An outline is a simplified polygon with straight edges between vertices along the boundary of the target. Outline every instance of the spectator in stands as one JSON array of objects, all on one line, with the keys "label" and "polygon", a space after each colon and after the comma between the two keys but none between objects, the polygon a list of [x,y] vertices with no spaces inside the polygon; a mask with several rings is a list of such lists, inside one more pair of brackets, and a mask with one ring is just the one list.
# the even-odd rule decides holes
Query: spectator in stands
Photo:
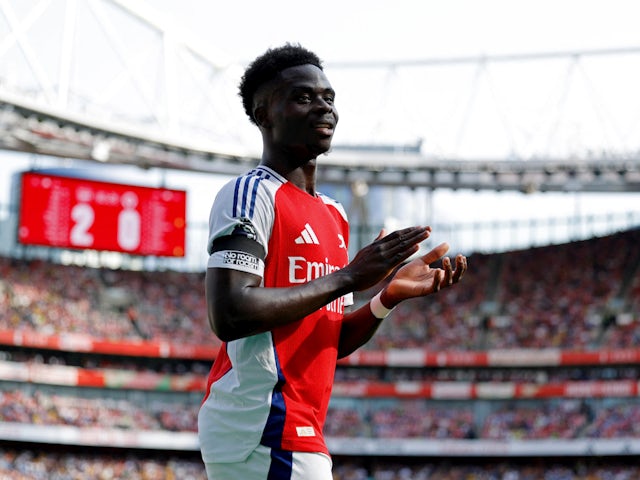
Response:
[{"label": "spectator in stands", "polygon": [[332,480],[331,463],[322,433],[337,358],[350,354],[369,340],[391,309],[405,299],[427,295],[458,282],[466,270],[466,257],[457,255],[454,269],[448,256],[442,260],[442,269],[429,266],[446,254],[448,247],[445,243],[401,267],[369,304],[345,315],[343,308],[351,303],[352,292],[365,290],[379,283],[419,250],[419,244],[430,236],[430,227],[412,227],[380,236],[348,262],[348,225],[342,205],[316,191],[316,158],[329,150],[338,118],[334,101],[335,93],[323,71],[319,57],[298,45],[288,45],[268,51],[248,66],[239,89],[246,113],[263,135],[263,153],[259,167],[227,184],[219,193],[211,210],[208,270],[206,276],[206,296],[211,327],[224,343],[210,373],[206,399],[200,412],[199,431],[203,456],[210,479],[259,478],[288,479],[298,478]]}]

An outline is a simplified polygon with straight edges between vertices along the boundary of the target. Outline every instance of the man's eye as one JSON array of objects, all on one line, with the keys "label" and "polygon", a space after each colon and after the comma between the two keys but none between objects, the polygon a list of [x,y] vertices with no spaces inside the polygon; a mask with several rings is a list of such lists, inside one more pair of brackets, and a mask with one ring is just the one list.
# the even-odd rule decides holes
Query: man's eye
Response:
[{"label": "man's eye", "polygon": [[324,98],[325,102],[326,102],[333,105],[334,101],[334,97],[332,96],[325,96]]},{"label": "man's eye", "polygon": [[307,94],[302,94],[298,96],[297,100],[301,103],[309,103],[311,100],[310,96]]}]

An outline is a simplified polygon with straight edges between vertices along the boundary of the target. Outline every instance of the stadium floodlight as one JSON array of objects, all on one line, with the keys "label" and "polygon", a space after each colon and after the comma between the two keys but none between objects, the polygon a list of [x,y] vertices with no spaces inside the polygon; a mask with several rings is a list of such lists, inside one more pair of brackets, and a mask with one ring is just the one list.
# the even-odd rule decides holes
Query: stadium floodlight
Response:
[{"label": "stadium floodlight", "polygon": [[111,147],[108,141],[104,140],[99,140],[95,142],[95,143],[91,152],[91,157],[95,160],[101,162],[106,162],[109,160]]}]

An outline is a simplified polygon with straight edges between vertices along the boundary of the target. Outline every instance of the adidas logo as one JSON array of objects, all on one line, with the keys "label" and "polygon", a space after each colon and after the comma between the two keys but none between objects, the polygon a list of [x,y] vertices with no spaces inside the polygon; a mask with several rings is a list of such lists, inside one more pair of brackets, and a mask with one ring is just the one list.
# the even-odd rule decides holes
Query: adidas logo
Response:
[{"label": "adidas logo", "polygon": [[295,244],[314,244],[319,245],[319,241],[315,233],[309,224],[307,223],[304,228],[301,232],[299,236],[295,240]]}]

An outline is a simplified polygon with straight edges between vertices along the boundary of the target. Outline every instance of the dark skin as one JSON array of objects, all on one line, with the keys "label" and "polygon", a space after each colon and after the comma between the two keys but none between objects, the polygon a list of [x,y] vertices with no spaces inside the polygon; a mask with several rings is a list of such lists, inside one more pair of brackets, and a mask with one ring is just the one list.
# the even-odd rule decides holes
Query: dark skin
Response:
[{"label": "dark skin", "polygon": [[[375,241],[358,252],[351,262],[342,269],[302,285],[284,288],[264,288],[260,276],[231,269],[209,268],[206,273],[206,293],[209,321],[216,335],[225,342],[264,332],[295,322],[347,293],[364,290],[378,284],[419,250],[419,244],[430,236],[431,227],[415,226],[396,231],[387,235],[383,230]],[[263,150],[261,164],[270,168],[310,195],[316,195],[316,158],[330,149],[333,133],[339,118],[334,103],[335,94],[323,71],[311,64],[284,69],[279,76],[258,91],[254,100],[254,116],[262,134]],[[463,276],[467,267],[466,257],[456,255],[454,267],[450,258],[443,258],[449,248],[444,242],[423,256],[413,259],[397,271],[382,290],[381,302],[388,308],[392,308],[405,299],[428,295],[457,283]],[[372,337],[382,320],[375,318],[368,304],[344,315],[337,354],[339,358],[349,355]],[[442,258],[442,268],[431,268],[430,264]]]}]

